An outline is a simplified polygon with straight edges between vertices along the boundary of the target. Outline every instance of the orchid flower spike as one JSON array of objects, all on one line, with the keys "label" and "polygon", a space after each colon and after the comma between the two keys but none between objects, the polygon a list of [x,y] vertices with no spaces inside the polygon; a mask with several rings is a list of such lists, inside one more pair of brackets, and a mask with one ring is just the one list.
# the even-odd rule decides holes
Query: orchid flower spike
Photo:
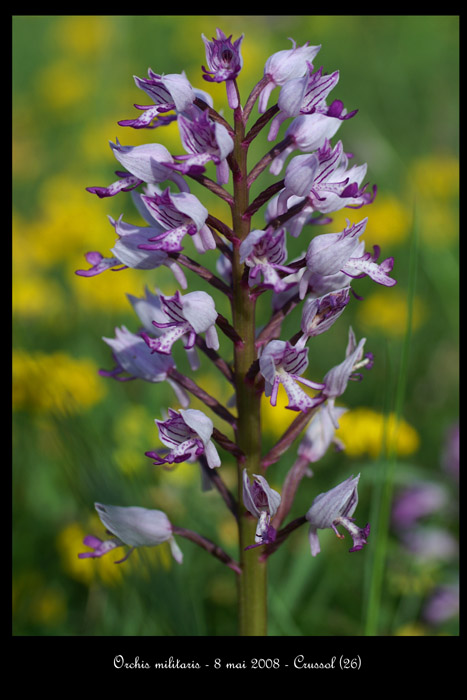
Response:
[{"label": "orchid flower spike", "polygon": [[166,463],[170,464],[196,460],[200,455],[204,454],[210,468],[219,467],[221,463],[219,455],[215,446],[211,439],[214,427],[212,420],[201,411],[196,409],[182,409],[178,412],[169,408],[169,418],[164,421],[155,421],[159,431],[160,440],[169,448],[169,452],[163,456],[157,451],[146,452],[146,456],[152,458],[157,465]]},{"label": "orchid flower spike", "polygon": [[156,546],[165,542],[169,542],[172,554],[175,560],[181,564],[183,560],[183,555],[173,536],[173,528],[166,514],[159,510],[148,509],[140,507],[125,507],[105,505],[96,502],[95,507],[102,523],[113,537],[104,541],[92,535],[86,536],[83,541],[85,545],[91,547],[93,551],[78,554],[78,558],[97,558],[117,547],[127,545],[131,548],[124,558],[114,563],[121,563],[127,559],[135,548],[145,546]]},{"label": "orchid flower spike", "polygon": [[276,531],[270,524],[271,520],[274,516],[278,509],[281,501],[281,497],[279,493],[271,488],[265,478],[260,475],[253,475],[253,482],[251,485],[247,470],[243,469],[243,501],[246,508],[252,515],[258,518],[258,522],[255,535],[255,544],[245,548],[248,549],[272,542],[276,539]]},{"label": "orchid flower spike", "polygon": [[282,50],[271,55],[267,60],[264,69],[264,78],[265,84],[260,95],[258,109],[261,114],[266,111],[269,98],[271,93],[276,86],[282,86],[289,80],[304,76],[308,70],[307,63],[312,62],[322,46],[309,46],[307,41],[303,46],[297,46],[295,40],[291,39],[293,49]]},{"label": "orchid flower spike", "polygon": [[320,545],[317,533],[318,529],[332,528],[339,538],[343,540],[344,536],[336,529],[340,524],[349,532],[353,540],[353,545],[349,552],[359,551],[366,544],[370,530],[369,523],[363,529],[356,526],[352,517],[358,502],[358,495],[357,488],[360,475],[355,478],[351,477],[329,491],[321,494],[316,497],[305,518],[310,522],[309,537],[312,556],[316,556],[320,551]]}]

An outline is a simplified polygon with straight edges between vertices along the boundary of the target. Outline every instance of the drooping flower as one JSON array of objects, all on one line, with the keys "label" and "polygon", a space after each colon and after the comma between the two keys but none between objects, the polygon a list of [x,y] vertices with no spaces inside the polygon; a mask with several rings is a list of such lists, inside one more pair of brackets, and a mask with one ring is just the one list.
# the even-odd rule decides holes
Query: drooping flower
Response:
[{"label": "drooping flower", "polygon": [[306,458],[308,462],[312,463],[316,462],[322,458],[332,443],[339,449],[344,449],[342,444],[335,436],[336,428],[339,418],[349,409],[342,407],[336,407],[324,402],[313,416],[298,447],[297,453],[299,457]]},{"label": "drooping flower", "polygon": [[243,502],[247,510],[258,519],[258,522],[255,535],[255,544],[245,548],[248,549],[275,541],[276,535],[276,530],[269,524],[276,513],[281,501],[281,497],[279,493],[271,488],[265,478],[260,475],[253,475],[253,483],[251,483],[246,468],[243,471]]},{"label": "drooping flower", "polygon": [[240,257],[240,263],[245,263],[250,268],[249,275],[249,282],[251,286],[257,282],[258,275],[262,275],[264,285],[279,293],[286,287],[277,271],[288,272],[292,273],[294,270],[283,265],[287,257],[285,238],[286,233],[284,228],[277,231],[271,229],[264,230],[252,230],[242,242],[239,249]]},{"label": "drooping flower", "polygon": [[114,246],[111,250],[112,257],[104,257],[100,252],[88,252],[85,257],[91,267],[86,270],[80,269],[75,272],[80,276],[91,277],[110,269],[122,270],[128,268],[149,270],[157,268],[162,265],[167,266],[173,273],[176,279],[184,289],[187,285],[185,275],[179,265],[162,250],[150,250],[140,247],[159,234],[164,230],[154,221],[152,226],[143,227],[123,222],[122,215],[116,220],[109,216],[110,223],[114,226],[118,238]]},{"label": "drooping flower", "polygon": [[302,389],[298,386],[297,381],[316,390],[324,389],[324,384],[314,382],[300,376],[306,369],[308,365],[308,347],[298,350],[287,341],[271,340],[262,351],[259,361],[260,371],[265,380],[265,395],[271,397],[270,402],[274,407],[277,402],[277,396],[279,385],[283,385],[289,400],[288,409],[299,411],[308,410],[322,401],[319,397],[312,398]]},{"label": "drooping flower", "polygon": [[158,250],[167,253],[183,251],[181,242],[186,234],[190,235],[198,252],[203,253],[207,250],[217,248],[211,231],[206,224],[208,212],[195,195],[185,192],[172,194],[169,187],[160,194],[155,191],[150,195],[142,194],[141,199],[154,219],[160,225],[160,231],[139,246],[145,250]]},{"label": "drooping flower", "polygon": [[218,315],[212,297],[204,291],[195,291],[182,296],[178,290],[173,297],[160,296],[164,312],[170,320],[166,322],[152,321],[155,327],[161,329],[168,329],[156,338],[151,338],[144,331],[141,335],[152,351],[170,355],[173,343],[184,336],[189,335],[184,347],[188,349],[193,347],[198,334],[205,333],[207,347],[218,350],[219,344],[215,323]]},{"label": "drooping flower", "polygon": [[92,547],[94,551],[81,553],[77,557],[82,558],[92,558],[99,557],[117,547],[128,545],[130,549],[124,558],[115,563],[124,562],[135,548],[145,546],[156,546],[165,542],[169,542],[173,557],[178,563],[182,564],[183,556],[173,536],[173,528],[166,514],[162,511],[137,507],[125,507],[105,505],[96,502],[95,507],[101,521],[113,537],[104,541],[93,535],[88,535],[83,542],[86,546]]},{"label": "drooping flower", "polygon": [[211,42],[202,33],[202,38],[204,42],[206,50],[206,61],[209,68],[202,67],[204,80],[211,82],[226,82],[226,87],[229,106],[233,109],[238,108],[238,97],[233,82],[238,75],[243,65],[243,61],[240,49],[244,34],[232,44],[232,34],[227,38],[221,30],[217,27],[216,32],[217,38],[212,38]]},{"label": "drooping flower", "polygon": [[303,46],[297,46],[295,40],[291,39],[293,48],[286,50],[282,50],[271,55],[267,60],[264,69],[264,86],[261,91],[259,98],[258,111],[263,114],[266,111],[269,98],[272,91],[276,86],[282,86],[289,80],[301,77],[307,73],[307,64],[313,60],[322,46],[309,46],[307,41]]},{"label": "drooping flower", "polygon": [[346,357],[344,361],[327,372],[323,380],[325,386],[322,392],[323,397],[327,399],[332,408],[335,400],[345,392],[349,380],[360,380],[362,375],[355,371],[361,368],[371,369],[373,362],[373,357],[371,353],[363,355],[366,338],[362,338],[357,345],[356,340],[352,327],[349,327],[349,336],[346,351]]},{"label": "drooping flower", "polygon": [[221,463],[219,455],[211,438],[213,431],[213,421],[201,411],[196,409],[182,409],[178,412],[169,408],[169,418],[163,421],[156,420],[160,439],[169,449],[168,454],[162,455],[157,451],[146,452],[146,455],[154,460],[154,464],[175,463],[194,460],[204,453],[210,468],[219,467]]},{"label": "drooping flower", "polygon": [[[170,370],[176,366],[172,356],[151,352],[144,340],[139,336],[132,333],[123,326],[115,329],[115,338],[102,338],[112,350],[116,366],[111,371],[100,370],[99,375],[112,377],[121,381],[131,380],[136,378],[155,383],[166,381],[172,386],[181,405],[186,408],[189,404],[189,399],[185,391],[174,381],[170,377]],[[126,372],[126,376],[120,376]]]},{"label": "drooping flower", "polygon": [[358,501],[358,493],[357,488],[360,475],[355,478],[351,477],[332,489],[317,496],[307,513],[306,518],[310,524],[309,537],[311,552],[312,556],[316,556],[320,551],[320,545],[317,530],[331,528],[339,538],[343,540],[344,536],[336,529],[340,524],[351,534],[353,545],[349,552],[361,550],[366,543],[371,529],[368,523],[363,529],[355,525],[352,516],[355,511]]},{"label": "drooping flower", "polygon": [[155,105],[133,105],[144,112],[138,118],[118,121],[119,126],[128,126],[139,129],[149,127],[154,119],[158,119],[153,126],[165,125],[176,119],[178,115],[160,116],[173,110],[180,112],[187,108],[194,100],[196,96],[194,90],[184,74],[173,74],[159,75],[148,69],[148,78],[141,78],[133,76],[137,87],[144,91],[153,101]]}]

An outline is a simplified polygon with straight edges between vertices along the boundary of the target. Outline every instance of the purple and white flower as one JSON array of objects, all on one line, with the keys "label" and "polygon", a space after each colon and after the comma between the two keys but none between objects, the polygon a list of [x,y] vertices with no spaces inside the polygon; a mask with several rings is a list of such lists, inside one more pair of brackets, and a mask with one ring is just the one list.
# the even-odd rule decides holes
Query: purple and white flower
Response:
[{"label": "purple and white flower", "polygon": [[308,69],[308,63],[312,62],[322,46],[309,46],[307,41],[303,46],[297,46],[295,40],[291,39],[293,48],[286,50],[282,50],[271,55],[267,60],[264,69],[264,85],[260,94],[258,107],[260,114],[266,111],[269,98],[271,93],[275,87],[284,85],[287,81],[304,76]]},{"label": "purple and white flower", "polygon": [[[151,293],[146,287],[144,297],[138,297],[128,294],[127,296],[136,314],[140,320],[146,332],[154,336],[161,336],[164,332],[164,325],[167,321],[167,317],[162,300],[162,295],[156,290],[155,294]],[[186,349],[187,358],[193,371],[199,369],[200,364],[196,348],[196,346]],[[162,324],[162,329],[155,324],[157,324]],[[188,333],[185,339],[188,342]]]},{"label": "purple and white flower", "polygon": [[306,298],[303,307],[301,325],[302,335],[295,344],[295,349],[300,349],[305,346],[309,338],[321,334],[329,329],[342,314],[349,301],[350,293],[350,286],[334,291],[317,298],[310,296]]},{"label": "purple and white flower", "polygon": [[212,297],[204,291],[197,291],[182,295],[177,291],[173,297],[160,296],[164,312],[169,321],[163,322],[151,321],[156,328],[168,329],[156,338],[150,338],[144,331],[141,335],[152,351],[164,354],[170,354],[174,342],[187,335],[188,338],[184,346],[187,349],[194,347],[197,334],[205,333],[206,346],[215,350],[219,349],[219,342],[215,324],[218,315]]},{"label": "purple and white flower", "polygon": [[[357,345],[353,329],[349,326],[349,336],[346,351],[346,359],[341,363],[328,371],[323,380],[325,386],[322,392],[323,397],[327,400],[332,410],[336,398],[340,396],[345,392],[349,380],[360,380],[363,376],[355,370],[363,368],[370,369],[373,364],[373,357],[370,352],[363,356],[366,338],[362,338]],[[335,424],[336,429],[339,427]]]},{"label": "purple and white flower", "polygon": [[288,143],[274,159],[270,167],[270,171],[274,176],[280,173],[287,158],[294,150],[299,150],[304,153],[309,153],[323,146],[337,131],[341,125],[341,119],[318,112],[311,114],[304,114],[299,116],[294,119],[285,132],[284,140]]},{"label": "purple and white flower", "polygon": [[[120,381],[126,381],[138,378],[155,383],[166,381],[172,386],[181,405],[185,408],[189,405],[189,397],[180,385],[170,378],[170,370],[175,368],[175,362],[171,356],[151,352],[146,343],[141,337],[127,330],[125,326],[115,328],[115,338],[102,338],[112,350],[116,366],[111,371],[100,370],[99,375],[112,377]],[[126,376],[119,376],[126,373]]]},{"label": "purple and white flower", "polygon": [[276,540],[276,530],[269,524],[276,513],[281,502],[281,497],[279,493],[271,488],[265,478],[260,475],[253,475],[253,483],[251,483],[246,468],[243,471],[243,502],[246,508],[254,517],[258,518],[257,528],[255,534],[255,544],[245,548],[248,549],[273,542]]},{"label": "purple and white flower", "polygon": [[171,194],[169,187],[160,194],[155,191],[151,194],[142,194],[141,199],[150,214],[160,227],[160,231],[147,240],[151,242],[142,243],[141,248],[145,250],[159,250],[167,253],[183,251],[181,243],[186,234],[190,235],[198,252],[203,253],[216,247],[215,241],[209,226],[205,223],[208,216],[208,211],[201,203],[195,195],[185,192]]},{"label": "purple and white flower", "polygon": [[80,553],[78,558],[93,558],[100,557],[115,548],[126,545],[131,548],[124,558],[114,563],[121,563],[128,558],[135,548],[145,546],[151,547],[159,545],[165,542],[169,543],[173,557],[180,565],[183,560],[183,556],[173,536],[173,528],[166,514],[162,511],[138,507],[125,507],[105,505],[96,502],[95,507],[101,521],[108,531],[113,535],[112,539],[103,540],[93,535],[86,536],[82,542],[87,546],[93,548],[93,551]]},{"label": "purple and white flower", "polygon": [[365,229],[368,219],[367,217],[358,223],[351,225],[347,219],[347,227],[339,233],[322,234],[314,237],[309,244],[306,255],[306,268],[300,282],[300,298],[304,297],[312,276],[329,277],[341,273],[353,278],[359,278],[367,275],[374,281],[385,286],[393,286],[398,282],[387,274],[392,270],[394,262],[392,257],[385,260],[378,264],[376,261],[381,250],[375,245],[373,254],[364,252],[364,243],[359,240]]},{"label": "purple and white flower", "polygon": [[149,127],[154,119],[158,121],[152,126],[166,125],[177,118],[176,114],[168,116],[159,116],[173,110],[177,112],[185,110],[194,100],[196,96],[194,90],[184,74],[173,74],[159,75],[148,69],[148,78],[141,78],[133,76],[137,87],[144,91],[153,101],[155,105],[134,105],[137,109],[142,110],[142,114],[136,119],[122,120],[117,123],[121,126],[129,126],[135,128],[144,128]]},{"label": "purple and white flower", "polygon": [[259,361],[260,371],[265,380],[265,396],[271,397],[270,402],[272,406],[276,406],[279,384],[283,385],[289,400],[288,409],[299,411],[307,410],[321,402],[321,397],[312,398],[296,383],[299,382],[315,390],[320,390],[324,388],[324,384],[311,381],[300,376],[308,367],[308,347],[298,350],[287,341],[271,340],[262,351]]},{"label": "purple and white flower", "polygon": [[307,513],[306,518],[310,524],[309,537],[311,552],[312,556],[316,556],[320,551],[320,545],[317,530],[331,528],[339,538],[343,540],[344,536],[336,528],[340,525],[347,529],[353,539],[353,545],[349,552],[361,550],[367,542],[371,526],[367,524],[363,529],[356,526],[352,517],[358,502],[358,493],[357,488],[360,475],[355,478],[351,477],[329,491],[321,494],[316,497]]},{"label": "purple and white flower", "polygon": [[195,105],[191,105],[184,112],[179,114],[178,121],[180,136],[183,146],[188,155],[177,155],[176,160],[182,162],[170,163],[170,168],[184,174],[201,174],[205,169],[205,165],[211,161],[216,165],[217,184],[226,184],[229,179],[229,168],[226,157],[232,152],[234,145],[233,139],[224,125],[210,118],[208,109],[202,110]]},{"label": "purple and white flower", "polygon": [[117,143],[110,142],[110,146],[116,159],[125,167],[128,172],[116,172],[121,179],[107,187],[87,187],[87,191],[96,194],[101,198],[112,196],[121,191],[128,191],[144,183],[155,185],[171,179],[183,193],[189,191],[189,187],[182,177],[170,167],[175,161],[165,146],[157,143],[145,144],[138,146],[122,146],[117,139]]},{"label": "purple and white flower", "polygon": [[294,270],[281,264],[287,259],[287,254],[285,238],[286,234],[285,229],[275,231],[271,228],[264,230],[252,230],[242,242],[239,249],[241,263],[245,263],[250,268],[249,276],[250,287],[257,283],[258,275],[262,275],[264,286],[271,288],[276,292],[284,291],[285,286],[278,272],[292,273]]},{"label": "purple and white flower", "polygon": [[326,99],[331,90],[335,87],[339,79],[339,71],[329,74],[322,74],[322,67],[313,74],[313,64],[308,64],[308,72],[305,76],[289,80],[282,86],[278,100],[278,105],[280,112],[272,119],[268,140],[274,140],[283,121],[291,117],[295,117],[301,114],[311,114],[317,112],[339,119],[348,119],[355,115],[356,110],[348,114],[340,100],[334,100],[330,106],[326,104]]},{"label": "purple and white flower", "polygon": [[243,61],[240,49],[244,34],[232,43],[232,34],[227,38],[221,30],[217,27],[216,32],[217,38],[213,38],[210,42],[202,33],[202,38],[204,42],[206,51],[206,60],[208,68],[202,67],[204,80],[211,82],[226,82],[226,88],[229,106],[233,109],[238,108],[238,96],[233,82],[237,77],[243,65]]},{"label": "purple and white flower", "polygon": [[316,462],[322,458],[332,443],[340,450],[344,449],[342,442],[336,438],[335,433],[339,418],[349,409],[342,407],[331,406],[328,402],[324,402],[313,416],[299,445],[297,452],[298,456],[304,458],[311,463]]},{"label": "purple and white flower", "polygon": [[213,421],[201,411],[196,409],[182,409],[178,412],[169,408],[169,418],[164,421],[155,421],[158,428],[161,442],[169,448],[169,452],[163,456],[159,451],[145,452],[146,456],[154,460],[154,464],[177,463],[188,461],[194,461],[199,457],[204,454],[210,468],[219,467],[221,463],[219,455],[215,446],[211,439],[213,431]]},{"label": "purple and white flower", "polygon": [[163,229],[155,221],[153,226],[143,227],[124,222],[121,216],[116,220],[109,216],[110,223],[114,226],[118,238],[114,246],[111,250],[112,257],[105,257],[97,251],[87,253],[85,257],[91,267],[86,270],[77,270],[76,274],[80,276],[91,277],[110,269],[122,270],[128,268],[147,270],[157,268],[163,265],[167,266],[173,273],[182,288],[186,288],[187,284],[185,275],[179,265],[163,250],[148,250],[142,248],[151,238],[160,234]]}]

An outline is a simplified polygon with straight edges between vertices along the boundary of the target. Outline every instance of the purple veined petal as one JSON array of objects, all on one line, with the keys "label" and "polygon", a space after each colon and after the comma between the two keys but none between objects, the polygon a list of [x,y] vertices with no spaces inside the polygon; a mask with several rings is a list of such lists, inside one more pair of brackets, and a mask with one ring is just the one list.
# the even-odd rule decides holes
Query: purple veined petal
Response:
[{"label": "purple veined petal", "polygon": [[172,178],[174,174],[172,170],[164,165],[165,162],[172,163],[173,159],[166,147],[161,144],[155,143],[136,146],[123,146],[117,141],[116,145],[110,141],[110,145],[115,157],[132,175],[147,183],[159,183]]},{"label": "purple veined petal", "polygon": [[[356,477],[351,477],[327,492],[318,495],[314,500],[306,515],[306,519],[310,522],[310,540],[312,555],[315,556],[319,551],[319,542],[317,536],[317,529],[322,529],[331,528],[338,534],[336,528],[336,524],[343,524],[349,530],[350,519],[355,511],[358,503],[358,490],[357,490],[360,474]],[[368,525],[362,533],[369,532],[369,527]],[[361,541],[356,544],[365,544],[366,542]]]},{"label": "purple veined petal", "polygon": [[201,411],[196,409],[186,409],[179,412],[183,420],[188,427],[201,438],[204,446],[210,441],[214,427],[212,420]]},{"label": "purple veined petal", "polygon": [[207,293],[203,291],[196,291],[180,296],[182,300],[183,316],[190,324],[197,334],[207,331],[210,327],[214,325],[218,316],[213,298]]}]

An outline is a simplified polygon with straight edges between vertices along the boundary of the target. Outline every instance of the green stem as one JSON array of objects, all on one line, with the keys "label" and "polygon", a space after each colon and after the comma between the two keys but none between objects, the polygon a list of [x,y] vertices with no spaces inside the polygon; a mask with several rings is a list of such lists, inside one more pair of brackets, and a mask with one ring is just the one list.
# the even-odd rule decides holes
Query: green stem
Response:
[{"label": "green stem", "polygon": [[244,275],[244,267],[239,258],[239,244],[248,235],[250,228],[249,217],[244,217],[248,204],[247,161],[247,146],[243,144],[245,133],[242,111],[240,107],[235,112],[235,133],[233,159],[234,201],[232,207],[232,220],[235,237],[232,262],[233,294],[232,304],[233,326],[242,340],[234,344],[234,361],[238,418],[235,443],[245,456],[238,460],[238,496],[239,510],[238,519],[241,574],[238,579],[239,632],[240,636],[265,636],[267,632],[267,613],[266,562],[259,562],[260,548],[244,549],[254,542],[256,521],[246,510],[243,504],[243,469],[247,469],[249,476],[260,473],[261,446],[260,397],[247,379],[248,370],[256,359],[255,334],[255,301],[250,297],[248,283]]}]

